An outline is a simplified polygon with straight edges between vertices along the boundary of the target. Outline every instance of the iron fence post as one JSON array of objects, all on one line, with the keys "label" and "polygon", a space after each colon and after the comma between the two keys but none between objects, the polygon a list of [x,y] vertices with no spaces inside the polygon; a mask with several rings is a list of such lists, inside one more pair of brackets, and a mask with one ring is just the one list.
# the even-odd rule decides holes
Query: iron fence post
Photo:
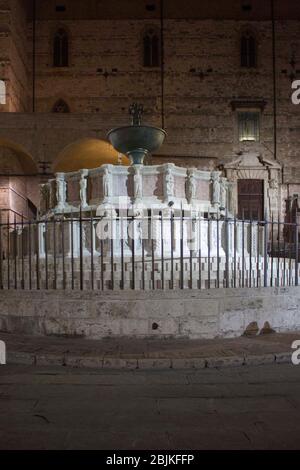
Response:
[{"label": "iron fence post", "polygon": [[299,250],[299,242],[298,227],[297,220],[296,218],[295,229],[295,286],[298,286],[298,268]]},{"label": "iron fence post", "polygon": [[25,276],[24,257],[24,223],[23,214],[22,212],[21,219],[21,251],[22,255],[21,258],[21,269],[22,275],[21,288],[24,289],[25,287]]},{"label": "iron fence post", "polygon": [[2,211],[0,208],[0,288],[2,291],[3,287],[3,255],[2,238]]},{"label": "iron fence post", "polygon": [[16,218],[16,214],[14,214],[14,288],[17,289],[17,283],[18,281],[17,276],[18,278],[17,263],[18,259],[17,258],[17,227]]},{"label": "iron fence post", "polygon": [[267,214],[265,214],[264,231],[264,287],[267,287],[268,283],[268,256],[267,252],[268,248],[268,225]]},{"label": "iron fence post", "polygon": [[229,274],[229,223],[227,210],[226,209],[225,222],[225,239],[226,247],[225,245],[226,255],[226,288],[229,288],[230,281]]},{"label": "iron fence post", "polygon": [[82,236],[83,236],[82,217],[82,209],[80,205],[79,220],[79,232],[80,238],[79,242],[80,248],[80,290],[83,290],[83,241]]},{"label": "iron fence post", "polygon": [[45,286],[48,291],[48,222],[49,221],[45,220]]}]

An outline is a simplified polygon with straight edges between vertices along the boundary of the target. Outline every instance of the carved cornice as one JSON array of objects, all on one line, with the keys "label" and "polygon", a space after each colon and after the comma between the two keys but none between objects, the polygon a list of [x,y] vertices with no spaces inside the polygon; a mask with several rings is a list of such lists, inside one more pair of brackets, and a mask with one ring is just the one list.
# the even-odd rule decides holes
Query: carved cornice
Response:
[{"label": "carved cornice", "polygon": [[267,103],[266,101],[262,99],[254,100],[246,100],[238,99],[236,100],[232,100],[230,103],[232,110],[235,111],[241,109],[243,110],[251,108],[255,108],[259,109],[263,111]]}]

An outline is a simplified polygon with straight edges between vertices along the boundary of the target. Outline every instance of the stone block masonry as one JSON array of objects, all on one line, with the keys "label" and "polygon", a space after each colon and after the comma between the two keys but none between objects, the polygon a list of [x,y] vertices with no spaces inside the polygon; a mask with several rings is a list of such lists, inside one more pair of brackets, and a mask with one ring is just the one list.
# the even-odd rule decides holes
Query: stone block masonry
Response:
[{"label": "stone block masonry", "polygon": [[257,334],[269,331],[284,332],[300,329],[300,287],[273,288],[234,289],[213,289],[209,291],[190,290],[186,291],[147,291],[101,292],[97,291],[0,291],[0,331],[36,335],[79,337],[94,339],[113,337],[210,339],[220,337],[235,337],[245,334]]}]

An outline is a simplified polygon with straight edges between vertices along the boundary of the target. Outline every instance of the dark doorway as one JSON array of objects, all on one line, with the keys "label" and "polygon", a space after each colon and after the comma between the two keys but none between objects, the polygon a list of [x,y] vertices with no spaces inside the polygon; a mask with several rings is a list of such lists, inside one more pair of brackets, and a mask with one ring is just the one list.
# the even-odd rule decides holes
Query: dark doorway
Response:
[{"label": "dark doorway", "polygon": [[246,179],[244,180],[238,180],[238,217],[242,219],[251,220],[263,220],[264,210],[264,181],[255,179]]}]

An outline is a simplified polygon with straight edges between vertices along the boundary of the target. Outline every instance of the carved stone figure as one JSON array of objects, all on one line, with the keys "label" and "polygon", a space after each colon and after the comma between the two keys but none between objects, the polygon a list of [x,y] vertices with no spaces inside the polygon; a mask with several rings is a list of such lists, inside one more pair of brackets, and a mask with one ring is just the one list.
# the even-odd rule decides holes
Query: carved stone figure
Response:
[{"label": "carved stone figure", "polygon": [[235,183],[234,183],[230,181],[227,184],[227,197],[228,211],[233,214],[236,212],[237,200],[237,196],[236,198],[237,193],[235,189]]},{"label": "carved stone figure", "polygon": [[86,175],[87,177],[87,172],[83,170],[81,173],[80,183],[80,200],[82,208],[87,206],[87,180]]},{"label": "carved stone figure", "polygon": [[273,190],[277,190],[278,188],[278,183],[277,179],[273,178],[269,181],[269,188]]},{"label": "carved stone figure", "polygon": [[137,165],[135,168],[134,179],[134,195],[135,199],[141,198],[142,196],[142,177],[140,169]]},{"label": "carved stone figure", "polygon": [[103,177],[102,182],[103,180],[103,194],[104,198],[106,198],[110,196],[111,179],[110,174],[108,168],[105,168],[104,170]]},{"label": "carved stone figure", "polygon": [[188,201],[191,202],[196,196],[196,180],[193,171],[191,170],[192,171],[188,171],[188,178],[186,182],[186,196]]},{"label": "carved stone figure", "polygon": [[212,190],[212,202],[214,205],[219,204],[220,204],[220,186],[219,173],[217,172],[212,172],[212,181],[213,185]]},{"label": "carved stone figure", "polygon": [[221,177],[220,182],[220,207],[221,209],[225,209],[227,206],[227,181],[225,177]]},{"label": "carved stone figure", "polygon": [[131,226],[128,232],[128,236],[132,238],[134,238],[135,242],[137,242],[136,248],[141,245],[143,234],[143,221],[144,213],[142,208],[136,207],[133,213],[134,217],[134,221],[131,222]]},{"label": "carved stone figure", "polygon": [[56,196],[57,206],[61,209],[65,208],[66,199],[67,183],[66,185],[65,177],[64,173],[57,173],[56,178]]},{"label": "carved stone figure", "polygon": [[41,207],[44,212],[48,211],[50,207],[50,191],[49,184],[45,183],[47,184],[41,184],[40,187],[40,191]]},{"label": "carved stone figure", "polygon": [[270,210],[276,213],[277,211],[278,213],[278,205],[279,191],[279,187],[277,179],[273,178],[272,177],[269,181],[269,185],[268,194],[269,198]]},{"label": "carved stone figure", "polygon": [[171,168],[168,167],[165,173],[165,196],[166,198],[174,196],[174,176],[172,173]]}]

